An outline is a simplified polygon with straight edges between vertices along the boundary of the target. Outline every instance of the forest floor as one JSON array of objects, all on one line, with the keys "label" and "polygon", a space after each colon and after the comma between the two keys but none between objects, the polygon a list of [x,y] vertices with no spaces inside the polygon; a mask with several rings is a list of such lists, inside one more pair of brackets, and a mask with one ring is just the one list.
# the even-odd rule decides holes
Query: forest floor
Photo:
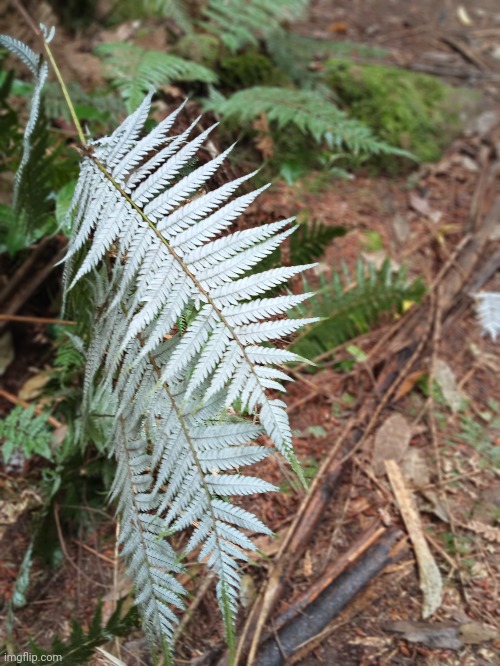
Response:
[{"label": "forest floor", "polygon": [[[361,252],[377,263],[387,257],[395,265],[407,265],[409,277],[421,276],[429,290],[422,302],[352,342],[363,354],[348,373],[338,363],[354,359],[347,347],[321,360],[318,371],[296,370],[286,398],[297,450],[307,474],[318,479],[308,497],[275,457],[262,464],[261,476],[281,486],[284,492],[242,500],[277,533],[277,539],[259,538],[263,558],[253,558],[245,567],[245,600],[239,623],[254,632],[256,621],[247,610],[282,562],[279,599],[263,633],[280,636],[279,617],[306,598],[312,618],[328,612],[317,603],[332,581],[343,575],[347,589],[345,606],[314,632],[287,664],[362,666],[438,664],[468,666],[500,664],[500,477],[494,463],[500,450],[500,356],[498,344],[480,334],[471,291],[500,291],[500,13],[496,0],[478,0],[466,8],[457,1],[315,0],[309,19],[296,27],[302,34],[329,39],[345,39],[388,48],[395,64],[427,72],[481,93],[480,107],[470,110],[461,135],[446,150],[438,163],[424,165],[403,178],[358,176],[350,180],[329,180],[312,175],[291,186],[276,182],[251,209],[252,223],[307,212],[309,218],[348,228],[350,233],[331,244],[319,268],[327,270],[344,262],[352,268]],[[69,635],[71,617],[85,625],[94,614],[97,597],[103,597],[105,616],[131,587],[114,551],[115,527],[111,510],[68,535],[58,532],[64,557],[58,569],[51,573],[35,563],[31,602],[15,616],[15,636],[20,646],[30,639],[48,645],[54,634]],[[11,590],[30,537],[30,513],[38,504],[36,493],[22,474],[13,477],[2,472],[0,514],[0,589]],[[179,664],[216,664],[221,657],[222,629],[216,606],[214,584],[193,593],[193,613],[178,644]],[[3,378],[3,388],[15,395],[50,364],[44,329],[15,325],[16,359]],[[127,665],[151,663],[139,633],[105,647]],[[87,86],[100,79],[82,34],[64,45],[81,59],[65,58],[84,73]],[[55,316],[45,284],[27,302],[20,315]],[[442,583],[442,596],[435,613],[423,620],[423,609]],[[440,386],[441,394],[426,395],[422,379],[431,375]],[[425,566],[430,559],[437,563],[437,572],[430,564],[431,589],[421,590]],[[376,251],[369,245],[374,231],[381,242]],[[112,663],[103,654],[95,656],[95,664]],[[256,664],[282,663],[262,657]],[[423,534],[431,554],[420,548]],[[0,32],[13,32],[3,19]],[[373,568],[374,557],[382,558],[380,566]]]}]

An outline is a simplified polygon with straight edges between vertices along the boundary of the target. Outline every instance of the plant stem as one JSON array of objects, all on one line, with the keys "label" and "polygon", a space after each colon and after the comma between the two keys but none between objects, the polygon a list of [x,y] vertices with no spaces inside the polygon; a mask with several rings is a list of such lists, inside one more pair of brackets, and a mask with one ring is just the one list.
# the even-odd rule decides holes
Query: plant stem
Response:
[{"label": "plant stem", "polygon": [[82,147],[87,147],[87,142],[80,122],[78,118],[64,81],[53,54],[47,41],[42,31],[19,0],[14,0],[14,4],[19,12],[36,35],[43,39],[44,48],[48,59],[53,69],[60,86],[80,141]]}]

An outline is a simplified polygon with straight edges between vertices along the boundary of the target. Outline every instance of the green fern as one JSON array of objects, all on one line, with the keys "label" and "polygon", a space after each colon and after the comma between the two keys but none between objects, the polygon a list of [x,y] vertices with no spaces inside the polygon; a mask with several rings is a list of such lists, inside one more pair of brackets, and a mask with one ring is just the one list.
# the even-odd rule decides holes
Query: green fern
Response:
[{"label": "green fern", "polygon": [[203,66],[173,55],[154,50],[147,50],[133,44],[117,43],[108,43],[97,46],[96,53],[103,59],[107,66],[107,74],[124,99],[129,113],[136,108],[150,89],[161,87],[175,81],[200,81],[208,83],[215,83],[217,79],[215,73]]},{"label": "green fern", "polygon": [[347,151],[357,156],[383,153],[410,156],[407,152],[392,147],[378,139],[367,126],[356,120],[348,118],[344,112],[338,108],[320,91],[307,91],[290,88],[272,87],[253,87],[236,93],[227,99],[213,90],[210,100],[206,103],[206,107],[220,114],[223,118],[236,120],[249,123],[265,114],[269,121],[275,124],[277,131],[297,129],[304,135],[310,135],[319,144],[325,144],[330,150]]},{"label": "green fern", "polygon": [[39,455],[48,459],[52,459],[52,452],[50,446],[52,438],[52,434],[46,423],[48,417],[44,414],[36,415],[34,406],[25,407],[17,405],[4,420],[0,421],[0,442],[2,442],[2,453],[4,462],[8,463],[15,449],[20,448],[27,458],[35,455]]},{"label": "green fern", "polygon": [[347,228],[340,226],[329,226],[318,220],[313,220],[312,222],[306,223],[302,223],[298,228],[297,232],[291,236],[290,243],[290,259],[292,264],[307,264],[317,261],[324,253],[327,248],[333,239],[344,236],[347,232]]},{"label": "green fern", "polygon": [[[319,278],[320,286],[310,304],[297,307],[293,316],[318,316],[324,319],[308,327],[295,341],[291,347],[294,352],[309,358],[314,358],[357,336],[370,330],[378,321],[382,313],[390,313],[401,312],[406,301],[418,302],[424,293],[424,286],[420,280],[408,282],[404,268],[393,272],[389,261],[385,261],[381,268],[377,270],[374,265],[358,260],[355,278],[351,275],[344,265],[342,275],[335,271],[329,281],[323,275]],[[311,287],[304,279],[304,291],[312,291]]]},{"label": "green fern", "polygon": [[249,2],[245,0],[209,0],[203,11],[206,20],[201,22],[202,27],[207,31],[218,36],[230,51],[235,52],[244,47],[250,45],[257,46],[260,38],[268,40],[279,32],[282,22],[298,19],[308,4],[308,0],[275,0],[271,2],[267,0],[253,0]]},{"label": "green fern", "polygon": [[327,57],[344,57],[348,58],[354,56],[365,59],[381,59],[386,57],[388,52],[380,48],[343,40],[327,39],[329,40],[308,37],[289,31],[282,31],[266,42],[266,47],[272,59],[282,72],[299,87],[306,87],[317,86],[319,78],[317,73],[311,71],[311,62],[315,60],[322,60]]},{"label": "green fern", "polygon": [[79,623],[73,620],[71,624],[71,633],[68,639],[64,640],[57,636],[53,639],[50,651],[46,651],[32,642],[31,647],[32,654],[39,659],[45,657],[44,661],[48,661],[47,657],[58,655],[62,657],[61,663],[67,666],[77,666],[88,663],[93,656],[96,648],[108,642],[114,638],[126,636],[130,631],[138,626],[139,620],[137,609],[133,607],[124,614],[123,609],[124,601],[120,599],[115,610],[107,622],[103,625],[102,614],[102,605],[100,601],[87,631],[85,631]]}]

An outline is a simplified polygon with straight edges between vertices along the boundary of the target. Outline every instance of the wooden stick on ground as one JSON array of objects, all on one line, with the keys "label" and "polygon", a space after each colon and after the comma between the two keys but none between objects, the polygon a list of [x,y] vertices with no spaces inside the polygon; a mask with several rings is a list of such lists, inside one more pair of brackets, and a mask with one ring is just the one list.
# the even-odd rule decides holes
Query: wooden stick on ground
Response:
[{"label": "wooden stick on ground", "polygon": [[388,565],[394,562],[391,551],[396,541],[402,537],[402,532],[396,528],[389,529],[379,528],[374,531],[370,529],[367,535],[363,535],[334,567],[313,588],[312,594],[308,594],[289,610],[287,617],[293,613],[292,617],[272,636],[264,642],[258,654],[257,660],[258,666],[281,666],[306,642],[322,631],[361,590]]}]

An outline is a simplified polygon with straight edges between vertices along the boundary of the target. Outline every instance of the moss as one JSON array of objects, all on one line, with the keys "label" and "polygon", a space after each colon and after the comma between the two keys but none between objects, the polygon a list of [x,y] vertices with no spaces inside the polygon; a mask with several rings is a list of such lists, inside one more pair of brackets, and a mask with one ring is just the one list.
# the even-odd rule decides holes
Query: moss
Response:
[{"label": "moss", "polygon": [[273,63],[269,58],[253,49],[251,49],[237,55],[226,55],[220,58],[218,70],[219,78],[222,88],[228,91],[236,91],[246,88],[256,86],[277,86],[287,84],[287,78]]},{"label": "moss", "polygon": [[[443,148],[458,134],[460,127],[459,109],[453,107],[455,89],[430,76],[381,65],[358,65],[342,59],[330,59],[325,63],[324,78],[351,115],[371,127],[379,137],[392,145],[409,150],[424,162],[439,160]],[[389,163],[388,158],[377,158],[377,162],[386,168]],[[395,164],[392,156],[389,161]]]}]

